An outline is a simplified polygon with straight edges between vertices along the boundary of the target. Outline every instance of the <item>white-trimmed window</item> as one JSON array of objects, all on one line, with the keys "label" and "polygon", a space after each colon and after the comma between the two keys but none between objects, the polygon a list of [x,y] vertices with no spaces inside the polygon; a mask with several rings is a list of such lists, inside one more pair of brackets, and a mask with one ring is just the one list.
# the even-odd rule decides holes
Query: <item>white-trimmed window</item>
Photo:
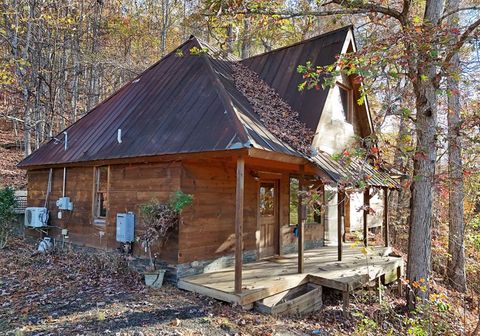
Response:
[{"label": "white-trimmed window", "polygon": [[95,180],[94,187],[93,215],[95,225],[96,224],[104,224],[107,214],[107,198],[108,176],[109,171],[107,166],[101,166],[99,167],[95,167],[95,172],[94,176]]},{"label": "white-trimmed window", "polygon": [[345,118],[345,122],[352,123],[353,108],[353,90],[339,83],[337,83],[337,86],[339,90],[339,102],[341,106],[343,114]]}]

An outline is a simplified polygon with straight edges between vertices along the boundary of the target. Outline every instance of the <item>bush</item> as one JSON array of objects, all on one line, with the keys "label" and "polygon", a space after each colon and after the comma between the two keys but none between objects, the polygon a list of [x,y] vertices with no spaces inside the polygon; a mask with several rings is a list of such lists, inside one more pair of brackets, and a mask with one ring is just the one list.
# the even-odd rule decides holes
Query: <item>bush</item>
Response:
[{"label": "bush", "polygon": [[150,261],[150,268],[154,269],[155,265],[151,251],[151,245],[158,241],[162,247],[166,242],[170,233],[178,224],[180,219],[180,215],[183,209],[191,203],[193,199],[192,195],[186,194],[179,190],[173,194],[169,203],[167,204],[161,203],[156,200],[153,200],[140,206],[140,218],[145,227],[145,231],[138,239],[141,243],[142,246],[149,255]]},{"label": "bush", "polygon": [[15,196],[14,189],[10,187],[7,187],[0,190],[0,250],[6,247],[9,238],[14,228],[15,212],[16,201]]}]

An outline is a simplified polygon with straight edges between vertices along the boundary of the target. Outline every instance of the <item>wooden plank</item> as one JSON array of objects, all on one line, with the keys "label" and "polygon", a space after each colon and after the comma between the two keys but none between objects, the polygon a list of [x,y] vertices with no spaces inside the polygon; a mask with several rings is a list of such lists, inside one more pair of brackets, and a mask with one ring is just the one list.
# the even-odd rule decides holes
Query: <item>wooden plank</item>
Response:
[{"label": "wooden plank", "polygon": [[240,300],[238,296],[233,294],[214,289],[210,287],[199,285],[180,279],[177,283],[178,288],[182,289],[203,295],[211,297],[217,299],[221,301],[232,303],[240,303]]},{"label": "wooden plank", "polygon": [[[255,303],[256,308],[261,312],[276,315],[281,314],[285,315],[290,314],[305,314],[321,308],[322,304],[322,287],[312,284],[306,284],[276,295],[275,298],[267,298]],[[279,294],[281,298],[279,300]]]},{"label": "wooden plank", "polygon": [[366,187],[364,191],[364,206],[366,207],[363,212],[363,238],[364,246],[367,247],[368,245],[368,211],[367,207],[369,206],[369,187]]},{"label": "wooden plank", "polygon": [[246,304],[254,302],[273,295],[293,288],[304,284],[308,283],[308,275],[300,275],[296,274],[295,276],[279,277],[273,277],[267,282],[265,284],[264,288],[245,291],[241,295],[241,305]]},{"label": "wooden plank", "polygon": [[344,215],[344,206],[345,196],[343,192],[339,190],[338,192],[337,209],[337,241],[338,239],[337,246],[337,252],[338,256],[337,257],[338,261],[342,261],[342,219]]},{"label": "wooden plank", "polygon": [[282,162],[295,164],[299,164],[303,165],[305,164],[309,164],[309,161],[302,157],[291,155],[276,152],[268,151],[256,148],[249,148],[248,153],[249,157],[258,158],[262,159]]},{"label": "wooden plank", "polygon": [[239,157],[237,160],[237,174],[236,199],[235,222],[235,236],[236,240],[235,245],[235,293],[242,293],[242,276],[243,254],[243,221],[244,199],[244,178],[245,162],[243,157]]},{"label": "wooden plank", "polygon": [[388,213],[388,189],[389,188],[385,187],[383,188],[384,196],[383,198],[384,212],[383,224],[384,228],[384,239],[385,247],[389,247],[389,232]]},{"label": "wooden plank", "polygon": [[298,215],[298,273],[304,273],[304,218],[305,218],[304,214],[303,193],[302,195],[303,190],[304,178],[304,168],[303,164],[300,168],[299,178],[298,179],[299,183],[298,192],[299,190],[298,197],[297,211]]}]

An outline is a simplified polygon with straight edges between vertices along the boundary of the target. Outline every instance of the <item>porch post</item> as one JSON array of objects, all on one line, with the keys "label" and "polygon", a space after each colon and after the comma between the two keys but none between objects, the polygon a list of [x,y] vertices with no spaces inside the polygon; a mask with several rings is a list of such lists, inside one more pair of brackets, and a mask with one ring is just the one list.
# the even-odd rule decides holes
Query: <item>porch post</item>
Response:
[{"label": "porch post", "polygon": [[297,207],[298,225],[298,273],[304,273],[304,215],[303,196],[301,192],[303,191],[304,177],[304,167],[302,164],[300,167],[299,182],[299,186],[298,203]]},{"label": "porch post", "polygon": [[[367,247],[368,245],[368,210],[366,209],[364,209],[363,216],[363,234],[364,246]],[[370,195],[369,192],[369,187],[366,187],[364,191],[364,206],[367,207],[369,206],[369,199]]]},{"label": "porch post", "polygon": [[245,162],[243,157],[238,157],[237,162],[236,185],[236,200],[235,223],[235,278],[234,283],[235,289],[235,293],[241,293],[242,289],[242,275],[243,253],[243,222],[244,200],[244,170]]},{"label": "porch post", "polygon": [[338,261],[342,261],[342,221],[344,214],[344,200],[345,196],[343,191],[338,190],[337,205],[337,229],[338,251]]},{"label": "porch post", "polygon": [[384,239],[385,247],[389,247],[389,232],[388,213],[388,189],[389,188],[385,187],[383,188],[384,194],[383,202],[384,208],[384,216],[383,220],[384,232]]}]

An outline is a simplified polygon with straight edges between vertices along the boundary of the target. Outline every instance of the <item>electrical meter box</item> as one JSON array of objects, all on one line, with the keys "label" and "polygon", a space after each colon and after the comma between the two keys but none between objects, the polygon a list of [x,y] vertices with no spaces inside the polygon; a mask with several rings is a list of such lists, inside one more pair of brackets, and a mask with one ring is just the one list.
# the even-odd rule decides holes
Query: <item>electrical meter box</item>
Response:
[{"label": "electrical meter box", "polygon": [[61,210],[67,210],[72,211],[73,209],[73,204],[70,199],[69,197],[60,197],[56,202],[57,207]]},{"label": "electrical meter box", "polygon": [[127,243],[134,242],[134,232],[135,216],[133,212],[129,212],[125,213],[117,213],[116,222],[116,239],[118,242]]}]

